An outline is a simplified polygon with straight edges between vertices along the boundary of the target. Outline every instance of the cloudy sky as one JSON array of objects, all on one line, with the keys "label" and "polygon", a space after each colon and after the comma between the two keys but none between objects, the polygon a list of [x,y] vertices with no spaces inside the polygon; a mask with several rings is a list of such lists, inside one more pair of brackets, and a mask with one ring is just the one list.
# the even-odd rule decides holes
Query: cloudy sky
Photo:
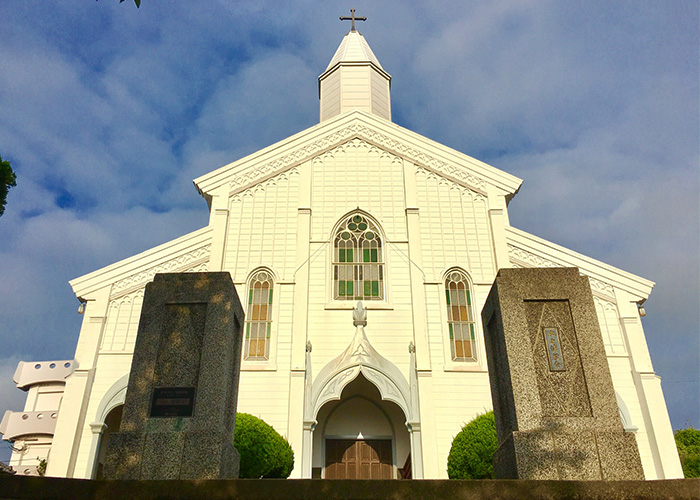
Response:
[{"label": "cloudy sky", "polygon": [[371,1],[275,2],[144,0],[141,8],[114,0],[0,1],[0,155],[11,162],[18,178],[0,222],[0,411],[21,409],[24,396],[10,381],[18,360],[72,359],[81,321],[69,280],[206,225],[208,208],[192,185],[192,179],[319,122],[317,80],[350,26],[337,20],[353,6],[369,21],[357,24],[386,70],[392,75],[393,121],[524,179],[524,185],[509,207],[512,225],[656,282],[643,321],[656,372],[660,375],[674,428],[700,426],[699,209],[699,20],[697,0],[640,1]]}]

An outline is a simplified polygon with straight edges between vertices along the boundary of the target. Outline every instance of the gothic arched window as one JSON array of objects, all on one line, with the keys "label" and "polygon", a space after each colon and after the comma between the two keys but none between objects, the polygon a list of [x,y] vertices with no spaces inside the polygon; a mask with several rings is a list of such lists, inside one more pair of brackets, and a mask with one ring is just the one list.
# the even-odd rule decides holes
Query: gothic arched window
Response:
[{"label": "gothic arched window", "polygon": [[467,276],[460,271],[454,270],[449,272],[445,281],[445,289],[447,305],[447,313],[451,352],[453,361],[467,361],[476,359],[475,338],[475,324],[472,310],[470,286]]},{"label": "gothic arched window", "polygon": [[269,360],[270,345],[273,291],[274,285],[271,272],[262,270],[253,275],[249,283],[248,305],[246,317],[244,353],[244,360]]},{"label": "gothic arched window", "polygon": [[371,221],[361,214],[357,213],[348,217],[340,226],[335,234],[334,243],[333,272],[334,300],[384,300],[384,266],[381,237],[378,230]]}]

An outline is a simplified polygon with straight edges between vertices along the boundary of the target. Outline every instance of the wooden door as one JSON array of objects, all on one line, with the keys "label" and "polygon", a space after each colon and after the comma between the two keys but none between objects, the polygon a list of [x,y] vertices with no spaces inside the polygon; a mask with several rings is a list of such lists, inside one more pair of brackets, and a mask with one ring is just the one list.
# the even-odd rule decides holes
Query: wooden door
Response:
[{"label": "wooden door", "polygon": [[391,440],[334,440],[328,439],[326,443],[326,461],[325,478],[330,479],[393,479],[393,466]]}]

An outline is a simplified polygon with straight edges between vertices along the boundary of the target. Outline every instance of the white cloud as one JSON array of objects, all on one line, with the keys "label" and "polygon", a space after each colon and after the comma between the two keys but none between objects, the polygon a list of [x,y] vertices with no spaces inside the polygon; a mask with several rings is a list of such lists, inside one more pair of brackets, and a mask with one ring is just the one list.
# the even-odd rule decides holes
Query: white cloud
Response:
[{"label": "white cloud", "polygon": [[[0,256],[4,267],[0,288],[0,337],[9,353],[71,357],[78,331],[77,302],[66,281],[207,224],[207,207],[191,185],[192,179],[318,122],[317,80],[348,27],[336,20],[348,7],[340,2],[297,1],[281,12],[275,2],[239,3],[213,2],[204,10],[187,1],[174,0],[164,9],[146,1],[139,10],[127,2],[28,1],[0,3],[0,61],[0,154],[13,163],[19,177],[0,223]],[[513,225],[658,282],[647,307],[645,324],[656,367],[664,377],[683,379],[681,372],[697,372],[697,349],[674,365],[672,345],[697,346],[698,249],[698,15],[696,2],[628,4],[604,2],[501,1],[397,2],[357,1],[357,13],[370,19],[357,25],[392,78],[392,106],[396,122],[525,179],[509,211]],[[665,386],[672,415],[687,415],[680,386]],[[695,411],[690,420],[697,426],[700,418]]]}]

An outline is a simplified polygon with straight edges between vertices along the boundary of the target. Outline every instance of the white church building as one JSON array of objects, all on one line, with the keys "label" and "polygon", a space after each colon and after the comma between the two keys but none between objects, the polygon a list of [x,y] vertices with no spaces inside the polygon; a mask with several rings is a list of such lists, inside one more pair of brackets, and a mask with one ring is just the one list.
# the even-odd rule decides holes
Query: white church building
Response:
[{"label": "white church building", "polygon": [[[238,409],[262,418],[288,439],[296,455],[292,478],[382,477],[447,478],[447,458],[452,441],[463,425],[492,407],[480,312],[499,267],[576,267],[589,278],[624,428],[635,434],[647,480],[683,477],[659,377],[654,373],[640,317],[640,307],[652,291],[652,282],[511,227],[507,205],[522,185],[520,179],[391,122],[390,78],[358,30],[348,32],[319,80],[320,124],[195,179],[194,185],[210,206],[208,226],[76,279],[70,283],[85,312],[73,360],[19,363],[14,382],[29,395],[23,412],[5,412],[0,431],[15,447],[10,464],[21,474],[36,474],[37,457],[47,457],[47,475],[89,479],[100,476],[106,443],[120,423],[145,286],[159,272],[229,271],[246,311]],[[354,326],[352,312],[360,300],[367,312],[367,326]]]}]

